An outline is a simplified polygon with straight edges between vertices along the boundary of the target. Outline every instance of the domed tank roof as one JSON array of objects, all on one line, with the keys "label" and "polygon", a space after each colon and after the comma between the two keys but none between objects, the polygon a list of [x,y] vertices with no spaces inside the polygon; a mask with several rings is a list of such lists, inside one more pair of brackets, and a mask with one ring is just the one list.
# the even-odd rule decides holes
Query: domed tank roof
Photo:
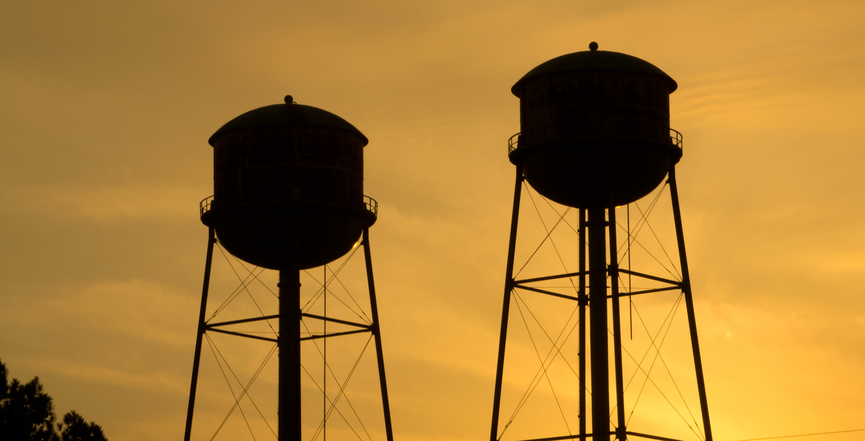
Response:
[{"label": "domed tank roof", "polygon": [[368,139],[354,126],[342,118],[330,112],[311,106],[297,104],[293,102],[292,96],[285,96],[285,104],[278,104],[266,106],[249,111],[233,119],[225,124],[212,135],[208,141],[213,147],[215,138],[226,133],[236,130],[263,127],[318,127],[339,129],[355,133],[362,138],[364,146],[368,144]]},{"label": "domed tank roof", "polygon": [[630,55],[608,51],[599,51],[597,43],[591,42],[589,51],[584,51],[563,55],[543,63],[531,70],[520,79],[511,89],[513,94],[520,98],[523,83],[530,78],[542,75],[548,74],[586,70],[609,70],[638,72],[662,76],[670,83],[670,93],[676,90],[677,84],[673,79],[659,68],[644,60]]}]

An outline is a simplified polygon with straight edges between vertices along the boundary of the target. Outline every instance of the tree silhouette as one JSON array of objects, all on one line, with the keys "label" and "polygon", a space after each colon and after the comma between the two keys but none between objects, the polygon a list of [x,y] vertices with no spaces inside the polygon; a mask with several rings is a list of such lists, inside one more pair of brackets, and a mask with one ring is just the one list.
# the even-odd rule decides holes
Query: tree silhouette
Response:
[{"label": "tree silhouette", "polygon": [[58,424],[58,428],[61,430],[60,435],[61,441],[107,441],[100,426],[93,422],[87,423],[82,416],[74,411],[72,411],[64,415],[62,423]]},{"label": "tree silhouette", "polygon": [[4,364],[0,361],[0,379],[3,383],[0,387],[0,432],[3,440],[18,440],[51,441],[54,437],[54,417],[52,399],[44,391],[38,377],[34,377],[29,383],[22,384],[16,379],[12,380],[11,384],[8,383],[8,372]]},{"label": "tree silhouette", "polygon": [[8,369],[0,360],[0,441],[107,441],[100,426],[92,422],[88,423],[77,413],[72,411],[63,416],[63,421],[54,427],[55,416],[51,397],[45,392],[37,376],[24,385],[16,379],[8,380]]}]

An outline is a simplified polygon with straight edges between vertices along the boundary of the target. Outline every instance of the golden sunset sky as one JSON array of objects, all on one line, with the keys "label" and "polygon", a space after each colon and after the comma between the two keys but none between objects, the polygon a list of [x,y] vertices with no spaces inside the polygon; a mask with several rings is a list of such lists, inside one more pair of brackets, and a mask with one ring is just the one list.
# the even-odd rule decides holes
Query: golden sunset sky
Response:
[{"label": "golden sunset sky", "polygon": [[[206,140],[224,123],[247,110],[282,102],[285,95],[344,117],[366,135],[364,192],[380,202],[379,218],[370,232],[395,436],[404,441],[454,441],[488,439],[514,177],[506,140],[519,130],[519,102],[509,88],[530,69],[556,56],[587,49],[589,42],[650,61],[679,82],[671,98],[671,126],[684,134],[684,154],[677,173],[714,438],[723,441],[865,428],[865,136],[865,3],[858,1],[427,1],[62,1],[3,1],[0,11],[0,358],[19,381],[39,376],[60,415],[73,409],[101,425],[111,441],[181,439],[183,435],[208,229],[199,221],[198,202],[212,193],[212,151]],[[808,438],[838,441],[861,439],[861,433]],[[233,274],[222,273],[213,282],[230,284]],[[212,417],[203,403],[201,424]],[[211,439],[205,428],[194,439]]]}]

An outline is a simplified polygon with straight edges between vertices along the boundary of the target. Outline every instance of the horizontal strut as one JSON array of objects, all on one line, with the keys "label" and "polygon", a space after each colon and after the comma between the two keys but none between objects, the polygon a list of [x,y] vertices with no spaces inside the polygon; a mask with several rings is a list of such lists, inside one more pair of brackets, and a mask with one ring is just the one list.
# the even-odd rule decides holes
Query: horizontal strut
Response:
[{"label": "horizontal strut", "polygon": [[[541,438],[522,440],[523,441],[555,441],[581,438],[581,436],[577,434],[578,435],[568,435],[553,437]],[[594,437],[590,432],[585,435],[588,438]],[[676,441],[678,440],[673,440]]]},{"label": "horizontal strut", "polygon": [[303,317],[321,320],[329,322],[337,323],[367,329],[371,328],[371,325],[365,324],[361,324],[343,320],[332,318],[311,314],[305,313],[301,313],[302,318]]},{"label": "horizontal strut", "polygon": [[361,333],[368,332],[372,332],[371,326],[370,328],[365,329],[350,331],[341,332],[333,333],[328,334],[314,335],[307,337],[301,337],[300,339],[301,341],[312,340],[331,337],[342,336]]},{"label": "horizontal strut", "polygon": [[514,288],[518,288],[539,293],[552,296],[566,299],[570,300],[579,301],[578,297],[571,296],[541,289],[522,285],[518,284],[514,284]]},{"label": "horizontal strut", "polygon": [[663,441],[681,441],[677,439],[676,439],[658,436],[645,434],[636,432],[628,431],[625,434],[649,439],[653,439]]},{"label": "horizontal strut", "polygon": [[237,336],[254,339],[278,343],[278,339],[272,338],[264,337],[247,334],[215,328],[211,328],[210,326],[206,326],[205,329],[215,332]]},{"label": "horizontal strut", "polygon": [[647,279],[667,283],[674,286],[678,287],[682,287],[682,282],[663,278],[642,273],[630,270],[624,269],[617,270],[621,273],[627,274]]},{"label": "horizontal strut", "polygon": [[243,319],[236,320],[223,322],[211,323],[206,325],[209,330],[215,327],[231,325],[236,324],[253,322],[258,321],[274,319],[279,319],[279,314],[273,315]]},{"label": "horizontal strut", "polygon": [[518,284],[525,283],[531,283],[541,281],[552,280],[564,278],[576,277],[584,274],[588,274],[588,272],[573,272],[559,275],[555,275],[533,278],[528,279],[514,280],[514,283]]}]

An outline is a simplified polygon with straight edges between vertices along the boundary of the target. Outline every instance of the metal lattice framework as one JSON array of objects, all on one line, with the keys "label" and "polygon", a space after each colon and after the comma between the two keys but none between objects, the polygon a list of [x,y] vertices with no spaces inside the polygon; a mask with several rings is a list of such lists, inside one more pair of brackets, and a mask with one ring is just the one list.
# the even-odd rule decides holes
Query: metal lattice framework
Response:
[{"label": "metal lattice framework", "polygon": [[[586,421],[591,419],[593,433],[600,426],[621,441],[630,437],[665,440],[673,439],[667,434],[651,434],[630,430],[639,406],[647,408],[648,396],[667,407],[697,440],[712,440],[694,313],[674,167],[669,170],[667,183],[652,196],[620,208],[626,216],[623,223],[617,220],[615,206],[590,215],[589,210],[560,206],[532,192],[518,167],[515,187],[492,423],[490,441],[502,440],[532,397],[543,390],[553,412],[560,414],[562,434],[543,437],[517,437],[530,441],[576,439],[608,439],[589,432]],[[588,321],[587,313],[602,313],[606,324],[606,305],[611,305],[612,326],[605,326],[601,345],[606,346],[607,336],[612,338],[614,372],[610,381],[613,401],[602,415],[589,414],[587,402],[593,399],[592,390],[602,390],[592,378],[599,374],[585,371],[591,355],[586,346]],[[521,329],[537,359],[536,370],[523,378],[525,388],[521,397],[505,409],[503,401],[505,354],[509,334]],[[665,349],[675,339],[674,324],[681,309],[685,310],[696,383],[700,411],[695,412],[683,392]],[[521,265],[516,262],[517,235],[521,212],[521,197],[524,192],[528,195],[532,206],[523,210],[537,212],[539,220],[532,227],[541,230],[537,246],[529,246],[528,257]],[[553,325],[543,324],[542,314],[531,306],[531,295],[572,302],[573,307],[559,307],[559,320]],[[635,298],[655,299],[667,292],[671,303],[659,323],[650,323]],[[631,340],[634,333],[634,319],[645,346],[636,350],[623,344],[620,303],[627,300]],[[663,196],[672,204],[665,225],[672,224],[674,232],[664,237],[649,220]],[[589,263],[593,232],[596,242],[606,243],[610,258]],[[603,301],[596,296],[592,303],[591,283],[587,283],[594,273],[601,281]],[[553,251],[543,265],[535,265],[543,246]],[[563,230],[575,236],[563,244],[553,239]],[[561,372],[568,373],[572,390],[557,388],[557,383],[568,383]],[[570,349],[576,336],[578,360],[569,359]],[[570,409],[574,389],[578,391],[578,410]],[[509,328],[512,307],[517,311],[518,323]],[[547,221],[542,218],[541,207],[552,213]],[[663,245],[671,240],[676,252],[669,252]],[[638,221],[631,225],[631,207]],[[629,370],[627,377],[623,366],[626,362]],[[605,366],[608,355],[602,354]],[[573,424],[575,412],[579,421]],[[657,308],[653,302],[646,307]],[[594,400],[609,400],[599,396]],[[578,219],[569,220],[575,213]]]},{"label": "metal lattice framework", "polygon": [[[344,431],[360,441],[373,441],[375,437],[350,397],[348,387],[364,356],[373,347],[383,413],[384,436],[389,441],[393,439],[373,274],[368,229],[364,229],[362,237],[343,259],[321,267],[322,275],[314,275],[315,269],[303,271],[312,290],[297,308],[297,324],[301,329],[298,343],[308,345],[305,353],[317,356],[319,362],[305,361],[300,364],[306,383],[322,395],[321,421],[308,438],[313,441],[326,439],[328,421],[332,416],[341,421]],[[202,349],[205,343],[213,355],[219,373],[225,381],[230,399],[226,414],[214,428],[210,439],[215,439],[233,415],[239,415],[253,440],[262,433],[279,440],[273,413],[258,404],[251,389],[284,343],[280,336],[280,319],[286,320],[286,312],[280,299],[281,289],[274,290],[263,278],[267,269],[250,266],[225,251],[220,245],[212,226],[209,235],[186,427],[185,440],[191,440]],[[247,364],[249,360],[231,360],[215,339],[218,335],[241,338],[269,344],[268,349],[255,369],[244,378],[232,364]],[[221,253],[239,283],[208,315],[208,302],[215,249]],[[359,302],[357,298],[341,277],[344,269],[361,249],[368,301]],[[328,357],[328,341],[341,342],[353,334],[361,338],[342,344],[352,346],[357,356],[352,359],[344,357],[339,368]],[[252,305],[242,318],[222,319],[242,298]],[[366,207],[374,213],[377,209],[376,202],[368,197]],[[278,313],[272,313],[274,301],[279,303]],[[251,415],[256,415],[257,425],[250,422]],[[260,298],[253,293],[254,287],[260,291]]]}]

